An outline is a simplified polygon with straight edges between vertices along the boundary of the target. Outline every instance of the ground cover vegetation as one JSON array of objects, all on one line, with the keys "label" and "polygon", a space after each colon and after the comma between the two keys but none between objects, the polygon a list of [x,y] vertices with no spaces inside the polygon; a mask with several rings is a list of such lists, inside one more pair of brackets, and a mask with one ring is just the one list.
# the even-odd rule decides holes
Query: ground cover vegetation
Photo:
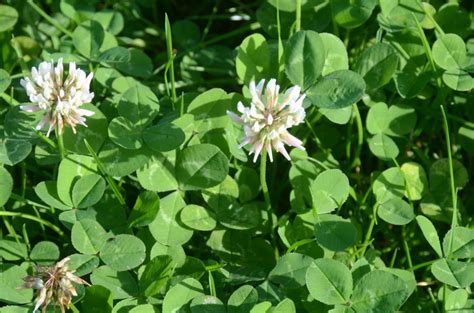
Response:
[{"label": "ground cover vegetation", "polygon": [[332,312],[474,312],[474,300],[471,288],[474,281],[473,167],[474,143],[473,75],[474,70],[473,1],[369,0],[206,0],[174,1],[118,0],[2,0],[0,12],[0,312],[132,312],[251,313]]}]

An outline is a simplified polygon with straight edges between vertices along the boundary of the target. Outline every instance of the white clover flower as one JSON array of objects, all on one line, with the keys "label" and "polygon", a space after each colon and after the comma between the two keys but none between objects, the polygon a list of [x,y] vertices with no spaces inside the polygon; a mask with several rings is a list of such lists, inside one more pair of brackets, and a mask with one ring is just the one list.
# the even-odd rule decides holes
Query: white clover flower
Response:
[{"label": "white clover flower", "polygon": [[69,63],[69,72],[67,77],[63,82],[63,65],[61,57],[55,68],[53,61],[40,63],[38,69],[33,67],[31,71],[32,79],[28,78],[22,79],[20,83],[25,89],[32,104],[26,105],[21,105],[21,109],[28,112],[34,112],[45,109],[46,113],[36,127],[37,131],[41,129],[48,123],[49,127],[47,134],[48,137],[53,128],[58,124],[59,133],[62,133],[64,125],[68,124],[75,134],[75,126],[79,124],[87,127],[85,117],[93,115],[92,111],[80,108],[83,104],[90,103],[94,97],[94,93],[89,91],[90,84],[93,76],[93,72],[88,75],[82,70],[77,68],[74,62]]},{"label": "white clover flower", "polygon": [[71,303],[72,297],[77,295],[76,289],[72,283],[89,285],[87,282],[75,275],[73,270],[69,270],[67,264],[71,258],[66,257],[53,266],[47,267],[37,267],[36,274],[32,276],[23,277],[24,283],[20,288],[32,288],[38,290],[33,313],[37,312],[40,307],[43,307],[43,312],[46,311],[46,308],[52,300],[55,300],[55,304],[59,306],[62,313],[65,313],[65,308],[69,308]]},{"label": "white clover flower", "polygon": [[272,148],[283,155],[290,161],[290,157],[284,146],[285,144],[303,150],[302,141],[290,134],[287,129],[299,124],[303,122],[305,117],[305,111],[302,104],[306,94],[300,94],[301,90],[300,86],[294,86],[290,88],[283,94],[279,95],[280,86],[276,84],[276,79],[270,79],[267,84],[264,93],[263,92],[265,81],[263,78],[256,86],[254,80],[248,85],[252,98],[250,107],[245,107],[240,101],[237,105],[237,109],[242,114],[240,117],[233,112],[227,111],[232,120],[244,126],[245,136],[239,147],[249,144],[251,145],[250,154],[254,153],[254,163],[263,149],[268,153],[270,161],[273,161]]}]

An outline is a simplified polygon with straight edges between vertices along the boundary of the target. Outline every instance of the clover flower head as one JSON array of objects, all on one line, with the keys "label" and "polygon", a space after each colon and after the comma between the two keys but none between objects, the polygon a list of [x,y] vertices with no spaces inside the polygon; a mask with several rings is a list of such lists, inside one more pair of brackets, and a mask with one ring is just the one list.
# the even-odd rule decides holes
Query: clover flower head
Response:
[{"label": "clover flower head", "polygon": [[71,259],[67,257],[52,266],[46,267],[38,266],[34,276],[27,276],[23,278],[24,284],[19,288],[32,288],[38,291],[37,294],[35,307],[32,313],[35,313],[42,305],[44,313],[52,299],[54,299],[56,304],[60,307],[62,313],[64,313],[66,308],[70,307],[72,297],[77,295],[76,289],[72,283],[89,285],[86,281],[74,275],[74,271],[68,269],[67,263]]},{"label": "clover flower head", "polygon": [[272,149],[282,154],[286,159],[290,160],[290,156],[286,150],[285,145],[292,146],[303,150],[302,141],[289,133],[288,129],[303,122],[305,117],[305,111],[302,105],[305,95],[300,93],[302,89],[298,86],[294,86],[286,90],[284,94],[279,94],[280,85],[276,84],[276,79],[270,79],[264,90],[265,81],[263,78],[256,86],[254,80],[249,84],[249,89],[252,99],[249,107],[245,107],[240,101],[237,105],[237,110],[243,115],[239,116],[227,110],[227,114],[236,122],[243,125],[245,135],[239,147],[250,144],[250,154],[254,154],[253,160],[255,163],[262,150],[267,152],[270,160],[273,161]]},{"label": "clover flower head", "polygon": [[46,113],[36,127],[37,131],[41,129],[48,123],[49,127],[47,134],[48,137],[53,128],[57,125],[61,135],[65,124],[69,125],[75,134],[76,132],[75,126],[79,124],[87,127],[86,122],[86,117],[93,115],[93,111],[79,108],[84,104],[90,103],[94,97],[94,93],[89,90],[93,74],[86,75],[84,71],[76,67],[74,62],[69,63],[69,70],[67,78],[63,80],[64,72],[62,59],[60,58],[55,68],[53,61],[40,63],[38,68],[33,67],[31,71],[31,79],[27,77],[19,82],[25,89],[30,100],[31,104],[20,106],[21,109],[28,112],[36,112],[44,109]]}]

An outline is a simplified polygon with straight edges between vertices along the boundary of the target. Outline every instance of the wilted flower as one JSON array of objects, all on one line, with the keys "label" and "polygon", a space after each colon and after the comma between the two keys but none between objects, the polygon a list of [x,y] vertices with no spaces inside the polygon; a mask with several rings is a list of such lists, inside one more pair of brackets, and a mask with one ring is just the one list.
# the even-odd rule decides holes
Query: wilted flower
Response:
[{"label": "wilted flower", "polygon": [[56,304],[60,307],[62,313],[65,313],[65,307],[69,308],[73,296],[77,296],[77,293],[72,283],[83,284],[89,285],[88,283],[82,279],[74,275],[74,271],[68,269],[67,262],[71,259],[68,256],[52,266],[48,267],[37,266],[36,276],[28,276],[23,279],[24,283],[20,288],[32,288],[38,290],[35,307],[32,313],[35,313],[42,305],[44,313],[52,299],[54,299]]},{"label": "wilted flower", "polygon": [[48,136],[53,128],[58,124],[59,133],[61,134],[65,123],[70,125],[74,133],[76,124],[87,126],[85,116],[90,116],[94,114],[92,111],[80,108],[83,104],[90,103],[94,97],[94,93],[89,91],[90,84],[93,76],[92,72],[88,75],[82,70],[77,68],[74,62],[69,63],[69,72],[67,78],[63,81],[63,72],[64,74],[62,59],[60,58],[55,68],[53,61],[40,63],[38,69],[33,67],[31,71],[32,79],[28,78],[22,79],[20,83],[25,88],[30,100],[32,104],[26,105],[22,105],[21,109],[28,112],[35,112],[41,110],[47,111],[44,116],[35,128],[38,130],[42,129],[45,124],[49,124]]},{"label": "wilted flower", "polygon": [[302,104],[306,94],[300,94],[301,90],[297,85],[290,88],[283,94],[279,95],[280,86],[276,84],[276,79],[270,79],[263,93],[265,81],[263,78],[257,85],[252,81],[249,86],[252,99],[250,107],[245,107],[240,101],[237,105],[237,109],[243,115],[239,116],[227,110],[227,114],[236,122],[244,126],[245,136],[239,147],[249,144],[251,145],[250,154],[254,153],[254,163],[263,149],[267,152],[271,161],[273,161],[272,148],[284,155],[289,160],[291,159],[284,146],[285,144],[291,146],[304,150],[301,140],[290,134],[287,129],[299,124],[303,122],[305,117],[305,111]]}]

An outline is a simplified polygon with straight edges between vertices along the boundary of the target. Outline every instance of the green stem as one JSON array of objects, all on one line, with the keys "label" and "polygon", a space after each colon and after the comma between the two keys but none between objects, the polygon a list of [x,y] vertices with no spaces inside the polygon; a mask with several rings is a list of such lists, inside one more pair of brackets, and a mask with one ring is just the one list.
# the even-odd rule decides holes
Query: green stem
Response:
[{"label": "green stem", "polygon": [[373,214],[371,217],[371,220],[368,231],[367,230],[366,236],[364,241],[362,250],[360,256],[362,257],[364,256],[368,246],[369,246],[374,226],[376,223],[376,218],[378,207],[378,203],[375,203],[374,207]]},{"label": "green stem", "polygon": [[62,230],[58,227],[50,222],[35,216],[23,213],[17,212],[4,211],[0,211],[0,216],[8,216],[17,217],[30,220],[35,221],[41,224],[50,228],[61,236],[65,235],[64,234]]},{"label": "green stem", "polygon": [[433,71],[435,73],[437,86],[440,87],[442,86],[441,80],[438,74],[436,66],[432,55],[430,46],[425,34],[420,24],[414,14],[412,12],[412,16],[416,23],[417,27],[425,52],[426,55],[429,61]]},{"label": "green stem", "polygon": [[276,239],[273,232],[273,219],[272,212],[271,201],[266,180],[266,169],[267,151],[264,149],[262,149],[260,163],[260,181],[264,198],[268,221],[269,231],[274,249],[275,256],[278,261],[279,254],[278,249],[276,243]]},{"label": "green stem", "polygon": [[[453,211],[451,226],[452,231],[457,225],[457,199],[455,183],[454,179],[454,175],[452,155],[449,128],[447,117],[444,107],[442,105],[440,106],[441,110],[444,124],[442,125],[444,126],[445,138],[447,147],[449,167],[450,183],[451,195],[452,199]],[[447,256],[451,259],[451,256],[454,236],[453,233],[450,237],[449,247]]]},{"label": "green stem", "polygon": [[314,239],[308,238],[307,239],[303,239],[296,242],[291,245],[288,249],[286,253],[287,254],[288,254],[296,250],[300,247],[304,245],[309,244],[315,241]]},{"label": "green stem", "polygon": [[357,142],[357,146],[353,162],[352,163],[351,167],[354,167],[360,165],[360,156],[363,144],[364,138],[364,129],[361,116],[357,104],[353,104],[353,110],[355,114],[356,123],[357,127],[358,138]]},{"label": "green stem", "polygon": [[301,0],[296,0],[296,13],[295,28],[295,32],[297,32],[301,30]]},{"label": "green stem", "polygon": [[169,21],[168,16],[169,15],[165,14],[165,31],[166,37],[167,51],[169,66],[170,74],[171,86],[171,90],[173,105],[177,100],[175,84],[174,63],[174,56],[172,44],[172,33]]},{"label": "green stem", "polygon": [[88,142],[87,139],[84,139],[84,142],[90,154],[92,155],[96,162],[99,170],[105,178],[108,184],[111,188],[117,199],[122,206],[126,206],[126,203],[119,189],[119,188],[111,176],[107,174],[105,168],[95,152]]},{"label": "green stem", "polygon": [[61,161],[62,160],[63,160],[65,156],[64,144],[63,140],[63,136],[60,131],[58,125],[56,128],[57,144],[57,146]]},{"label": "green stem", "polygon": [[49,16],[46,12],[33,2],[33,0],[27,0],[28,5],[31,7],[40,15],[53,26],[63,33],[69,37],[72,37],[72,32],[66,29],[58,22],[54,19]]},{"label": "green stem", "polygon": [[409,248],[408,243],[406,239],[405,233],[405,229],[403,229],[403,235],[402,233],[403,239],[403,248],[404,248],[407,259],[408,264],[409,268],[409,271],[413,271],[413,265],[411,257],[411,254]]},{"label": "green stem", "polygon": [[216,297],[217,293],[216,292],[215,282],[211,271],[208,271],[208,279],[210,291],[211,296],[212,296]]}]

